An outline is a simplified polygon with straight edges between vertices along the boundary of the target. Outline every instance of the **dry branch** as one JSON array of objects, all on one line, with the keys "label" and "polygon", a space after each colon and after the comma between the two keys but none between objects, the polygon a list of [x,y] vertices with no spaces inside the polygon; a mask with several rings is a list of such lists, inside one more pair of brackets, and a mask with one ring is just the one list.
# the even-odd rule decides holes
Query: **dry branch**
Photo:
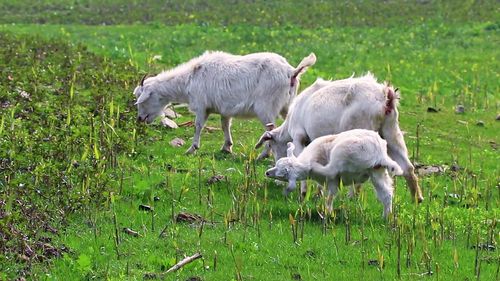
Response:
[{"label": "dry branch", "polygon": [[193,255],[185,258],[166,271],[165,273],[176,271],[187,264],[191,263],[192,262],[197,259],[201,258],[203,256],[199,253],[197,253]]}]

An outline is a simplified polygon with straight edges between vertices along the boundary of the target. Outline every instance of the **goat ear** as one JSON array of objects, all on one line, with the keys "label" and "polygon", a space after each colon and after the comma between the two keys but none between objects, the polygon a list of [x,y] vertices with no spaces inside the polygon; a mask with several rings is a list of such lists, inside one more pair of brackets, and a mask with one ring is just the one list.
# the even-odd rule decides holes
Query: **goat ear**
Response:
[{"label": "goat ear", "polygon": [[266,131],[273,131],[271,130],[275,129],[275,124],[273,123],[268,123],[264,126],[266,127]]},{"label": "goat ear", "polygon": [[258,142],[255,146],[256,149],[262,146],[263,143],[269,140],[273,139],[273,137],[270,131],[266,131],[260,138]]},{"label": "goat ear", "polygon": [[142,103],[148,99],[150,97],[151,93],[148,91],[146,92],[142,92],[142,93],[139,97],[136,103],[134,104],[136,105]]},{"label": "goat ear", "polygon": [[289,142],[288,141],[287,148],[288,146],[287,151],[287,157],[291,157],[291,158],[295,157],[294,155],[294,151],[295,147],[293,143]]}]

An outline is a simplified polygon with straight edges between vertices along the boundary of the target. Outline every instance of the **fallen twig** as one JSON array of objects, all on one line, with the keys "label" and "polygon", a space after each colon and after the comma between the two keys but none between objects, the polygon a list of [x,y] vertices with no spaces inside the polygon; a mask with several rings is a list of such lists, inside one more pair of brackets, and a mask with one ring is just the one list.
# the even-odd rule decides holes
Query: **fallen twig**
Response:
[{"label": "fallen twig", "polygon": [[197,253],[193,255],[185,258],[176,264],[166,271],[165,272],[157,273],[145,273],[144,275],[144,279],[163,279],[167,273],[173,272],[178,270],[187,264],[191,263],[192,262],[197,259],[201,258],[203,256],[199,253]]},{"label": "fallen twig", "polygon": [[122,231],[127,234],[135,237],[139,237],[141,235],[138,232],[131,229],[127,227],[125,228],[123,228]]},{"label": "fallen twig", "polygon": [[186,265],[192,262],[197,259],[201,258],[203,256],[199,253],[197,253],[193,255],[185,258],[166,271],[165,273],[176,271]]},{"label": "fallen twig", "polygon": [[194,126],[194,122],[192,121],[188,121],[178,124],[179,127],[190,127]]}]

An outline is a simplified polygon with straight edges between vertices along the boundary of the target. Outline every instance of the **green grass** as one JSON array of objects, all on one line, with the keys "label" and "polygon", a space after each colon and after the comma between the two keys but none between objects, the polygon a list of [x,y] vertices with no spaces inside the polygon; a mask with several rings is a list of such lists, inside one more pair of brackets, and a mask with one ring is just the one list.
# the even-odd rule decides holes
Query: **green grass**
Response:
[{"label": "green grass", "polygon": [[365,26],[390,26],[413,25],[425,20],[435,20],[446,23],[481,22],[498,20],[499,5],[495,0],[465,1],[442,1],[434,0],[412,1],[380,1],[366,0],[344,1],[337,0],[327,1],[296,1],[292,0],[270,1],[261,0],[245,1],[206,0],[172,1],[137,1],[109,0],[105,1],[87,0],[72,1],[62,0],[51,0],[40,2],[22,0],[14,1],[0,1],[0,10],[5,11],[0,18],[0,23],[28,23],[45,24],[49,23],[68,24],[106,25],[148,23],[153,22],[171,25],[190,23],[202,26],[231,26],[237,24],[244,24],[280,28],[287,25],[300,26],[310,28],[324,27]]},{"label": "green grass", "polygon": [[[418,12],[404,24],[391,13],[383,23],[373,21],[376,17],[361,10],[374,26],[353,22],[346,26],[310,28],[309,16],[299,25],[292,22],[284,27],[251,22],[219,26],[214,18],[212,25],[186,24],[167,26],[160,23],[107,26],[74,25],[78,16],[91,22],[93,18],[83,13],[76,13],[61,25],[7,24],[0,26],[0,63],[1,69],[0,102],[9,106],[1,106],[0,137],[2,178],[0,182],[0,245],[6,254],[0,258],[0,280],[25,275],[34,280],[123,279],[143,279],[145,273],[161,273],[185,256],[200,252],[204,256],[178,272],[165,275],[167,280],[184,280],[194,275],[206,280],[298,280],[343,280],[347,279],[392,280],[397,278],[398,240],[400,244],[401,280],[498,279],[499,251],[476,251],[475,244],[496,244],[498,240],[499,194],[499,122],[495,120],[499,105],[498,23],[486,15],[482,20],[466,21],[471,14],[491,15],[495,10],[486,5],[480,9],[454,11],[455,19],[443,17],[443,9],[436,9],[431,18],[420,19]],[[358,199],[348,199],[344,188],[335,203],[336,217],[323,222],[317,213],[322,207],[322,200],[314,198],[315,190],[304,203],[299,203],[295,194],[287,200],[281,196],[281,187],[262,176],[271,161],[253,162],[256,153],[252,148],[263,130],[256,120],[235,120],[233,127],[235,146],[233,156],[218,152],[224,138],[220,130],[202,133],[202,147],[196,156],[184,156],[187,147],[173,148],[167,143],[176,136],[190,141],[194,129],[187,127],[174,130],[136,124],[132,90],[144,72],[156,73],[200,54],[208,48],[240,53],[274,51],[284,55],[293,66],[313,50],[319,61],[303,76],[302,88],[311,84],[317,76],[336,79],[371,71],[381,80],[388,80],[402,90],[400,123],[411,155],[419,164],[460,165],[462,170],[420,178],[426,201],[418,206],[413,205],[403,180],[396,179],[395,219],[386,223],[381,217],[381,207],[367,183]],[[201,214],[208,223],[191,225],[174,221],[180,211]],[[206,181],[216,174],[224,174],[227,179],[209,186]],[[15,18],[13,12],[2,21],[32,22],[29,16]],[[111,23],[129,23],[118,13],[109,16]],[[461,116],[454,113],[455,104],[464,104],[467,112]],[[125,227],[138,231],[141,237],[132,237],[120,231]],[[183,108],[179,122],[192,120],[193,116]],[[139,204],[153,205],[154,213],[139,211]],[[210,116],[208,126],[219,127],[219,117]],[[47,16],[49,22],[61,23],[62,16]],[[319,13],[318,19],[326,18],[324,10],[310,9]],[[421,6],[401,6],[401,11],[416,9]],[[428,106],[440,109],[439,113],[427,113]],[[30,100],[20,97],[22,89],[30,94]],[[32,256],[27,255],[27,245],[36,253]],[[300,9],[287,6],[296,16]],[[254,20],[253,11],[242,8]],[[460,199],[451,198],[448,194],[458,194]],[[59,231],[51,234],[48,226]],[[475,126],[480,119],[486,125]],[[476,262],[481,271],[477,278]],[[163,17],[159,11],[153,17]]]}]

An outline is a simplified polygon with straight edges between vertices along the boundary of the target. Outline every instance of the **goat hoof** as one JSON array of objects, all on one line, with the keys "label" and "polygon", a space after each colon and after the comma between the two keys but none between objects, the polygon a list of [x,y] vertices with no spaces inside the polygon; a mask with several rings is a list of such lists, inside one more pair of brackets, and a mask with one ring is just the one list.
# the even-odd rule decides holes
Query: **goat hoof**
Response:
[{"label": "goat hoof", "polygon": [[283,194],[285,197],[289,197],[288,196],[290,193],[292,191],[287,188],[284,188],[282,194],[283,192]]},{"label": "goat hoof", "polygon": [[383,219],[388,220],[389,220],[392,213],[392,208],[385,208],[383,212]]},{"label": "goat hoof", "polygon": [[232,148],[230,147],[223,147],[222,149],[221,147],[221,152],[229,154],[232,154]]},{"label": "goat hoof", "polygon": [[192,155],[196,153],[197,149],[197,147],[193,145],[184,153],[187,155]]}]

